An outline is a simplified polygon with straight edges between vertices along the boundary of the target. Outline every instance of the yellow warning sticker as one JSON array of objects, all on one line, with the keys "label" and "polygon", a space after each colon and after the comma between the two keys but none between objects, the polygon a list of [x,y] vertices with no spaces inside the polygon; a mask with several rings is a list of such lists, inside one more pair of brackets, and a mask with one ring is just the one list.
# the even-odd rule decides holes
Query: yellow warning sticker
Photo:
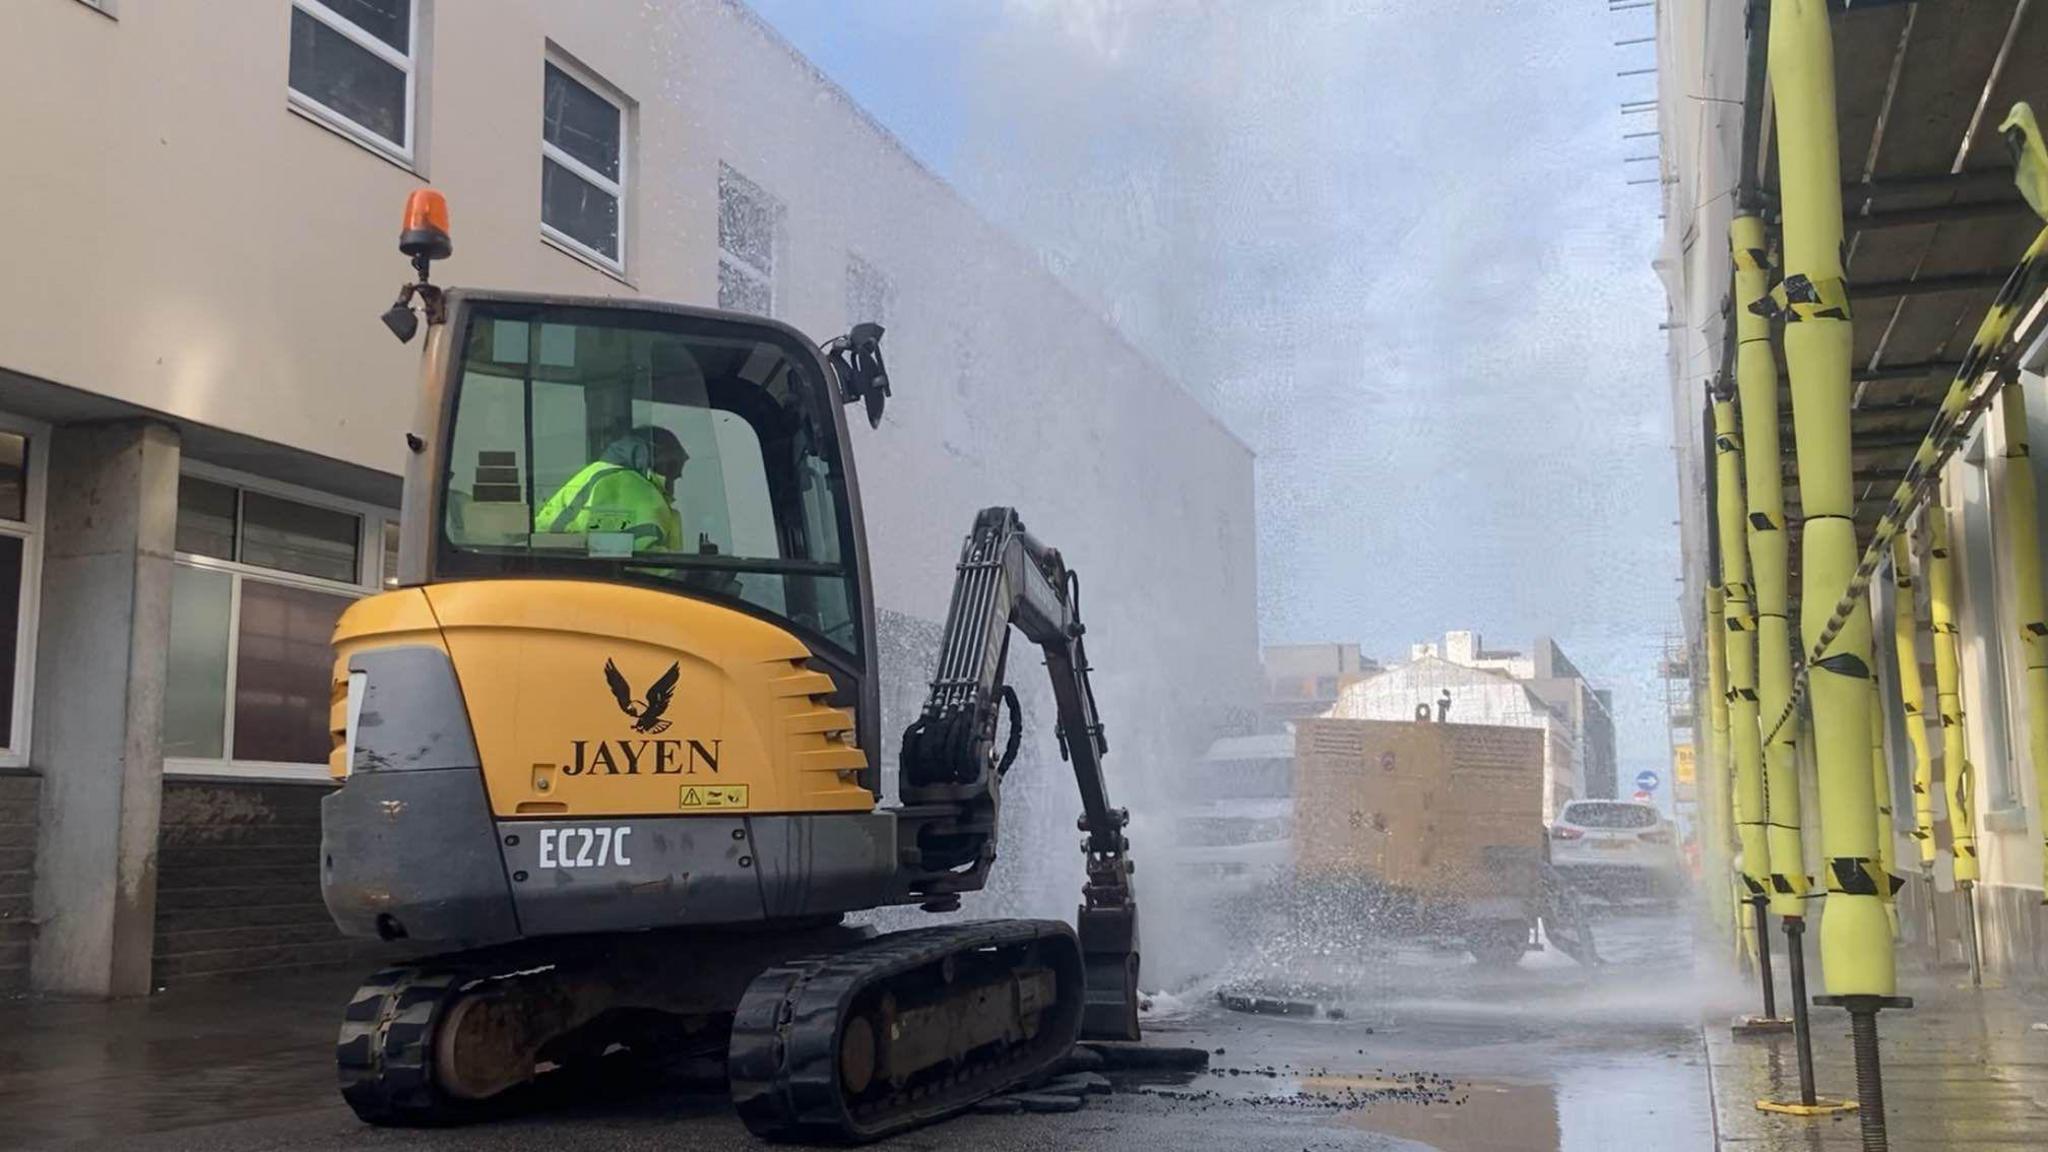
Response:
[{"label": "yellow warning sticker", "polygon": [[715,786],[685,785],[680,788],[679,808],[686,810],[723,809],[746,809],[749,804],[749,785],[740,784]]}]

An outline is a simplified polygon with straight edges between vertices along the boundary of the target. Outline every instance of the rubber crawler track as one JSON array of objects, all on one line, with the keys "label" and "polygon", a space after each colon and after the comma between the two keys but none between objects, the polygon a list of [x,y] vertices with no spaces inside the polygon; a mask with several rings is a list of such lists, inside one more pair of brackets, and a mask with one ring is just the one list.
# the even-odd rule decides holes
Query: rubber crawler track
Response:
[{"label": "rubber crawler track", "polygon": [[[1079,1031],[1083,992],[1081,956],[1072,928],[1059,921],[1009,920],[965,924],[889,934],[857,949],[768,968],[751,983],[735,1015],[729,1050],[729,1076],[734,1105],[750,1131],[773,1141],[864,1142],[956,1114],[1047,1069],[1069,1051]],[[1021,955],[1032,948],[1057,972],[1058,996],[1032,1040],[995,1053],[979,1053],[975,1061],[904,1087],[895,1095],[853,1103],[843,1092],[839,1065],[840,1035],[849,1011],[863,994],[893,980],[916,981],[951,955],[991,948]]]},{"label": "rubber crawler track", "polygon": [[394,967],[374,973],[357,990],[346,1010],[335,1050],[342,1097],[363,1121],[383,1126],[425,1126],[467,1122],[488,1117],[490,1103],[457,1100],[442,1092],[434,1082],[432,1063],[433,1039],[443,1014],[474,976],[458,968]]}]

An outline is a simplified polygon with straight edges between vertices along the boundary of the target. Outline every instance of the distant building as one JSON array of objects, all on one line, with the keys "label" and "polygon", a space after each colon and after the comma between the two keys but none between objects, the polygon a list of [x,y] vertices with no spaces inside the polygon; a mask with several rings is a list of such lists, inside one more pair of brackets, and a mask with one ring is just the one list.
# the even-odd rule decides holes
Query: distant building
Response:
[{"label": "distant building", "polygon": [[1547,822],[1565,802],[1582,795],[1579,744],[1567,720],[1542,700],[1526,682],[1496,668],[1457,664],[1431,653],[1348,687],[1328,715],[1339,719],[1400,720],[1443,718],[1448,723],[1535,728],[1545,732],[1543,807]]},{"label": "distant building", "polygon": [[1442,641],[1417,643],[1410,646],[1410,661],[1418,661],[1428,657],[1440,658],[1450,663],[1466,667],[1503,672],[1516,679],[1530,679],[1534,673],[1534,659],[1517,651],[1506,650],[1492,651],[1484,649],[1480,634],[1473,631],[1452,631],[1446,633]]},{"label": "distant building", "polygon": [[1441,644],[1429,643],[1411,645],[1411,659],[1426,653],[1468,667],[1500,671],[1527,684],[1540,699],[1563,714],[1581,744],[1582,796],[1613,797],[1619,794],[1611,691],[1592,687],[1578,668],[1549,636],[1538,636],[1529,655],[1516,651],[1490,651],[1484,648],[1479,633],[1471,631],[1448,631]]},{"label": "distant building", "polygon": [[1262,723],[1266,731],[1279,731],[1292,720],[1325,714],[1337,701],[1342,690],[1384,670],[1381,663],[1365,655],[1356,643],[1267,645],[1262,652],[1265,680]]},{"label": "distant building", "polygon": [[1612,798],[1619,795],[1618,765],[1611,690],[1594,687],[1548,636],[1536,638],[1528,687],[1553,708],[1563,713],[1576,732],[1580,743],[1582,796]]},{"label": "distant building", "polygon": [[1344,719],[1414,720],[1426,708],[1432,721],[1544,728],[1547,732],[1545,802],[1546,820],[1568,800],[1581,797],[1610,797],[1616,794],[1616,755],[1610,693],[1593,687],[1551,639],[1539,636],[1530,653],[1485,649],[1477,632],[1453,631],[1441,641],[1411,645],[1409,661],[1348,686],[1327,714]]}]

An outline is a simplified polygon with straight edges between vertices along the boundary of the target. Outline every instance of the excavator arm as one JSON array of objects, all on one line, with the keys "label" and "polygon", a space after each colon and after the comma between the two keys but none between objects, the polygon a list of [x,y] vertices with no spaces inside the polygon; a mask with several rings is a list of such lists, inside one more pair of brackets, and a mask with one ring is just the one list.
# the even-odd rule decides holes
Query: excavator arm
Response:
[{"label": "excavator arm", "polygon": [[[1005,677],[1012,626],[1043,652],[1056,704],[1059,749],[1073,769],[1081,800],[1087,878],[1076,924],[1086,967],[1087,1000],[1081,1025],[1084,1037],[1137,1040],[1138,933],[1124,810],[1112,806],[1102,762],[1109,745],[1091,690],[1079,601],[1079,580],[1056,551],[1029,535],[1014,509],[995,507],[980,511],[962,552],[929,697],[920,715],[904,732],[900,764],[905,809],[952,809],[958,816],[922,823],[918,846],[934,879],[924,888],[930,910],[958,907],[957,892],[979,887],[994,856],[1000,783],[1015,757],[1021,733],[1021,708]],[[1004,705],[1010,713],[1010,737],[999,748],[998,737]]]}]

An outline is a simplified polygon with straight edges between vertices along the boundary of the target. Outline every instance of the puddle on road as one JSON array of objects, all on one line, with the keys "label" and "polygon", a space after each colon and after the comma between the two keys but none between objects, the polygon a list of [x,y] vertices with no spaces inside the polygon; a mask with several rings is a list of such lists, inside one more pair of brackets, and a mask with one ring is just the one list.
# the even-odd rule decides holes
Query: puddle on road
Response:
[{"label": "puddle on road", "polygon": [[1377,1133],[1417,1140],[1441,1152],[1514,1152],[1561,1147],[1563,1139],[1555,1090],[1548,1085],[1501,1082],[1469,1082],[1460,1084],[1452,1103],[1428,1103],[1394,1097],[1361,1113],[1343,1118],[1345,1123]]},{"label": "puddle on road", "polygon": [[1556,1090],[1548,1084],[1456,1078],[1423,1071],[1405,1072],[1377,1069],[1363,1074],[1315,1070],[1300,1073],[1284,1066],[1216,1066],[1201,1075],[1149,1079],[1135,1088],[1139,1091],[1199,1108],[1257,1109],[1266,1107],[1340,1112],[1342,1123],[1376,1133],[1420,1141],[1441,1152],[1523,1152],[1531,1148],[1560,1148],[1562,1139]]}]

